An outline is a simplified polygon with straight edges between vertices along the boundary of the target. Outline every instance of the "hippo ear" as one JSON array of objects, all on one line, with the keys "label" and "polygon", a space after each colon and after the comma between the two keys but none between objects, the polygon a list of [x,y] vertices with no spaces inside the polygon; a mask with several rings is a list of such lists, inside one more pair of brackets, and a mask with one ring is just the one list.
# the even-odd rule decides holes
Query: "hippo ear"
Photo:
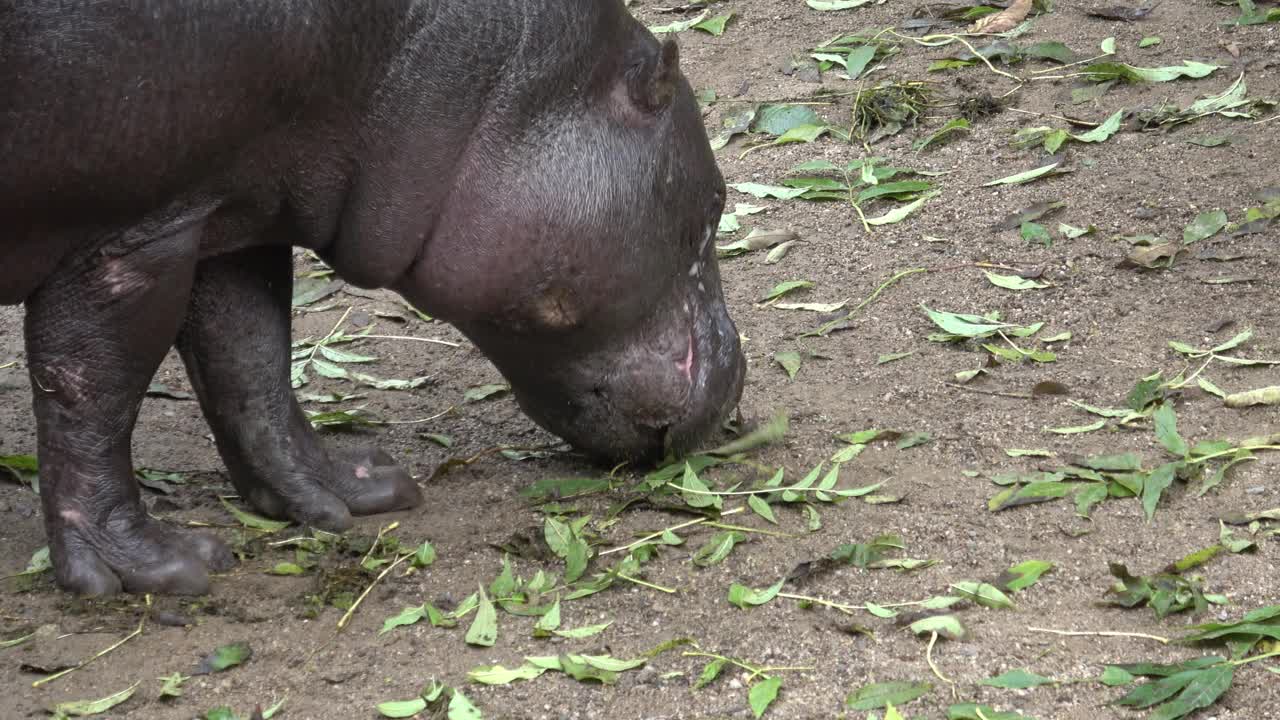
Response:
[{"label": "hippo ear", "polygon": [[673,38],[666,38],[657,53],[651,53],[628,69],[627,76],[628,95],[635,106],[645,112],[654,113],[660,112],[668,106],[675,93],[679,71],[678,67],[679,53],[678,46]]}]

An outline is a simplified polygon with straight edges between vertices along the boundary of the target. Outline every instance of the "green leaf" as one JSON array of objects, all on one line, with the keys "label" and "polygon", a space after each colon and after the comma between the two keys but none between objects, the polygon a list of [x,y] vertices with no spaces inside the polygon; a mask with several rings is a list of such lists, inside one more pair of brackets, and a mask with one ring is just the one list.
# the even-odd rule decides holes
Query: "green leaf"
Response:
[{"label": "green leaf", "polygon": [[1014,185],[1027,183],[1048,176],[1058,170],[1062,160],[1056,160],[1048,164],[1030,170],[983,183],[983,187],[988,187],[1002,185]]},{"label": "green leaf", "polygon": [[766,185],[748,182],[731,184],[728,186],[738,191],[759,198],[772,198],[782,200],[793,199],[809,191],[809,187],[801,187],[797,188]]},{"label": "green leaf", "polygon": [[774,140],[772,144],[776,145],[780,145],[792,143],[809,143],[814,141],[824,134],[830,129],[825,125],[802,125],[791,128]]},{"label": "green leaf", "polygon": [[785,584],[786,578],[782,578],[770,587],[763,590],[755,590],[737,583],[731,585],[728,595],[729,602],[742,609],[765,604],[775,598]]},{"label": "green leaf", "polygon": [[1144,478],[1142,490],[1142,503],[1148,522],[1153,518],[1156,507],[1163,491],[1171,485],[1176,477],[1176,472],[1183,463],[1166,463],[1150,473]]},{"label": "green leaf", "polygon": [[273,566],[268,572],[270,574],[282,576],[296,576],[305,574],[306,570],[295,563],[289,562],[280,562]]},{"label": "green leaf", "polygon": [[609,627],[613,621],[609,621],[604,623],[579,627],[565,630],[553,630],[555,635],[569,639],[580,639],[590,637],[599,634]]},{"label": "green leaf", "polygon": [[748,505],[752,511],[767,521],[776,525],[778,521],[768,502],[763,498],[757,495],[749,495],[747,501]]},{"label": "green leaf", "polygon": [[924,618],[911,623],[908,627],[915,635],[921,635],[937,633],[941,637],[952,640],[960,640],[968,636],[967,630],[957,616],[950,614],[936,615]]},{"label": "green leaf", "polygon": [[982,606],[991,608],[1004,609],[1011,609],[1015,607],[1011,599],[997,587],[988,583],[982,583],[970,581],[962,581],[951,584],[962,595]]},{"label": "green leaf", "polygon": [[396,615],[390,617],[385,620],[378,634],[384,634],[397,627],[411,625],[418,622],[427,615],[427,607],[424,603],[424,605],[406,608]]},{"label": "green leaf", "polygon": [[183,695],[183,691],[181,685],[190,678],[178,672],[175,672],[170,675],[158,678],[163,683],[159,693],[161,699],[172,697],[179,697]]},{"label": "green leaf", "polygon": [[970,123],[967,119],[954,119],[949,121],[936,131],[918,141],[913,145],[913,149],[918,153],[946,138],[956,133],[963,132],[969,132],[971,128]]},{"label": "green leaf", "polygon": [[1035,584],[1043,574],[1054,567],[1053,563],[1039,560],[1028,560],[1014,566],[1005,571],[997,581],[997,585],[1011,592],[1021,591]]},{"label": "green leaf", "polygon": [[1103,123],[1089,131],[1082,134],[1072,136],[1075,140],[1086,143],[1096,143],[1105,141],[1115,134],[1120,128],[1122,120],[1126,111],[1122,109],[1117,111],[1106,119]]},{"label": "green leaf", "polygon": [[852,710],[873,710],[886,707],[890,703],[900,706],[919,698],[928,693],[932,688],[931,683],[923,682],[896,681],[870,684],[855,691],[845,698],[847,707]]},{"label": "green leaf", "polygon": [[54,720],[76,716],[87,716],[101,714],[126,701],[134,694],[141,681],[140,681],[125,689],[101,699],[88,701],[75,701],[60,703],[53,708]]},{"label": "green leaf", "polygon": [[488,685],[506,685],[521,680],[532,680],[542,675],[548,669],[525,663],[515,668],[509,669],[499,665],[475,667],[467,673],[469,679],[473,682]]},{"label": "green leaf", "polygon": [[760,107],[751,126],[751,131],[777,136],[783,135],[794,128],[804,126],[818,126],[823,125],[823,121],[811,107],[806,105],[778,104],[768,104]]},{"label": "green leaf", "polygon": [[231,643],[218,647],[209,655],[202,659],[192,674],[196,675],[209,674],[224,671],[239,665],[248,660],[252,655],[252,650],[248,643]]},{"label": "green leaf", "polygon": [[768,708],[775,701],[783,680],[777,676],[764,679],[752,685],[748,694],[749,704],[756,719],[761,718]]},{"label": "green leaf", "polygon": [[723,561],[730,553],[737,544],[747,539],[746,534],[736,531],[722,531],[714,535],[693,554],[693,564],[703,567],[714,565]]},{"label": "green leaf", "polygon": [[915,447],[929,442],[933,439],[931,433],[920,431],[909,433],[903,436],[896,444],[897,449],[903,450]]},{"label": "green leaf", "polygon": [[561,606],[560,599],[557,597],[550,609],[539,618],[534,627],[535,632],[535,636],[544,637],[560,627],[561,619]]},{"label": "green leaf", "polygon": [[713,494],[710,489],[696,474],[690,464],[686,462],[683,477],[681,481],[682,497],[686,504],[694,508],[701,508],[712,507],[716,509],[722,508],[723,502],[721,496]]},{"label": "green leaf", "polygon": [[1015,669],[994,677],[981,681],[982,685],[1006,689],[1027,689],[1056,682],[1051,679],[1023,669]]},{"label": "green leaf", "polygon": [[288,521],[278,521],[267,519],[257,515],[240,509],[231,504],[226,497],[219,497],[220,502],[235,518],[239,522],[246,527],[267,532],[276,532],[285,528],[292,524]]},{"label": "green leaf", "polygon": [[1106,420],[1099,420],[1098,422],[1080,426],[1075,426],[1051,428],[1043,428],[1044,431],[1049,433],[1066,435],[1073,434],[1079,434],[1091,432],[1101,429],[1106,426]]},{"label": "green leaf", "polygon": [[681,32],[687,30],[704,21],[710,13],[705,9],[704,11],[690,19],[677,21],[664,25],[648,26],[650,32],[656,35]]},{"label": "green leaf", "polygon": [[699,30],[714,36],[720,36],[724,33],[726,25],[734,16],[734,13],[730,12],[704,20],[693,25],[692,29]]},{"label": "green leaf", "polygon": [[384,717],[391,718],[408,718],[416,715],[426,709],[427,705],[426,700],[421,697],[417,697],[409,700],[397,701],[390,701],[379,703],[376,707],[377,711]]},{"label": "green leaf", "polygon": [[481,586],[479,593],[479,603],[475,617],[465,636],[464,641],[470,645],[485,647],[492,647],[497,639],[498,629],[496,612],[493,604]]},{"label": "green leaf", "polygon": [[1178,433],[1176,415],[1171,403],[1164,402],[1153,412],[1153,419],[1156,437],[1159,443],[1171,454],[1181,458],[1188,457],[1188,447],[1185,441]]},{"label": "green leaf", "polygon": [[1086,66],[1082,72],[1096,82],[1111,80],[1120,80],[1132,83],[1157,82],[1165,82],[1185,77],[1194,79],[1205,77],[1220,68],[1218,66],[1192,61],[1184,61],[1182,66],[1147,68],[1137,67],[1123,63],[1097,63]]},{"label": "green leaf", "polygon": [[806,280],[792,280],[779,283],[769,290],[765,295],[761,297],[760,302],[767,302],[784,296],[797,290],[811,288],[815,286],[814,282]]},{"label": "green leaf", "polygon": [[976,338],[991,334],[997,331],[1013,327],[1008,323],[993,321],[976,315],[960,314],[933,310],[921,305],[932,321],[949,334],[967,338]]},{"label": "green leaf", "polygon": [[1183,230],[1183,244],[1189,244],[1212,237],[1226,227],[1229,221],[1226,213],[1220,209],[1199,214],[1192,223]]},{"label": "green leaf", "polygon": [[1110,665],[1105,667],[1104,671],[1100,677],[1099,682],[1112,687],[1128,684],[1134,681],[1135,677],[1133,674],[1119,667]]},{"label": "green leaf", "polygon": [[470,388],[464,392],[464,402],[476,402],[500,395],[504,394],[510,390],[510,386],[505,384],[488,384]]},{"label": "green leaf", "polygon": [[941,191],[936,190],[923,194],[914,201],[896,208],[877,217],[864,219],[866,224],[872,226],[878,226],[898,223],[906,218],[922,206],[931,198],[941,194]]},{"label": "green leaf", "polygon": [[1027,290],[1048,288],[1051,284],[1036,281],[1016,276],[1004,275],[997,274],[989,271],[984,271],[988,279],[993,285],[1006,289],[1018,291]]},{"label": "green leaf", "polygon": [[693,685],[693,690],[701,689],[715,680],[727,664],[728,660],[721,658],[717,658],[707,663],[704,667],[699,677]]}]

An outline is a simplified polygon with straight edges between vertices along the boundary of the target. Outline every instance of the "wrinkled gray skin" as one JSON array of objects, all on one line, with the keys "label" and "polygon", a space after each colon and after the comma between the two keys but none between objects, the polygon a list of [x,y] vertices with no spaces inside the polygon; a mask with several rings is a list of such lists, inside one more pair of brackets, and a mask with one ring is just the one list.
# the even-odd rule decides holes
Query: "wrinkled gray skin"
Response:
[{"label": "wrinkled gray skin", "polygon": [[315,0],[56,2],[20,0],[0,6],[0,303],[26,305],[26,338],[37,428],[43,509],[58,583],[74,593],[204,593],[209,574],[233,563],[228,549],[213,536],[178,532],[147,516],[131,473],[130,439],[141,399],[158,364],[176,342],[235,487],[259,512],[333,530],[348,528],[352,516],[413,507],[422,501],[413,479],[379,451],[327,454],[292,396],[288,376],[292,245],[312,248],[353,285],[395,289],[415,305],[458,326],[500,368],[529,416],[595,457],[642,460],[691,447],[717,425],[738,401],[744,368],[736,333],[725,309],[711,242],[725,196],[692,93],[677,70],[675,46],[658,44],[615,0]]}]

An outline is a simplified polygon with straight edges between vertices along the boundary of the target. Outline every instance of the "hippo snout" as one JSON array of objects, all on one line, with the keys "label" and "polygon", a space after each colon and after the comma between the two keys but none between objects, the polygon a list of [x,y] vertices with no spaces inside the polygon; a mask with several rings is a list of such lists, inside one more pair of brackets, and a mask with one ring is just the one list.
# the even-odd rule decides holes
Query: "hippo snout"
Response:
[{"label": "hippo snout", "polygon": [[[658,461],[668,454],[682,455],[695,449],[706,440],[735,408],[742,393],[746,365],[736,329],[720,300],[711,307],[695,309],[692,317],[682,312],[663,315],[642,332],[634,333],[608,348],[582,352],[572,358],[551,362],[534,362],[527,353],[519,357],[490,354],[512,385],[513,391],[524,412],[543,427],[565,439],[578,450],[604,463]],[[556,366],[550,377],[537,371]]]}]

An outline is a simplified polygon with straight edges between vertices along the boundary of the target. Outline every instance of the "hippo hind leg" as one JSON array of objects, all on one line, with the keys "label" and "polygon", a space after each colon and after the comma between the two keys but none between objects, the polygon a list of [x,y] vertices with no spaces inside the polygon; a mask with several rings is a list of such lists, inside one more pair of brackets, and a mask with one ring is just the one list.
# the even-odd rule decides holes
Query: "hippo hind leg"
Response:
[{"label": "hippo hind leg", "polygon": [[209,588],[208,572],[228,569],[235,561],[227,547],[210,535],[176,530],[148,516],[133,475],[130,444],[139,408],[151,377],[176,337],[190,290],[201,230],[194,226],[167,236],[144,240],[126,236],[69,256],[26,302],[25,332],[37,425],[41,499],[56,581],[65,589],[82,594],[110,594],[120,591],[201,594]]},{"label": "hippo hind leg", "polygon": [[288,518],[327,530],[340,531],[351,527],[351,514],[364,515],[410,508],[422,502],[416,482],[385,453],[374,450],[328,455],[298,404],[290,386],[290,318],[292,279],[291,248],[285,244],[246,249],[204,260],[199,265],[187,317],[177,343],[233,484],[249,503],[268,516]]}]

